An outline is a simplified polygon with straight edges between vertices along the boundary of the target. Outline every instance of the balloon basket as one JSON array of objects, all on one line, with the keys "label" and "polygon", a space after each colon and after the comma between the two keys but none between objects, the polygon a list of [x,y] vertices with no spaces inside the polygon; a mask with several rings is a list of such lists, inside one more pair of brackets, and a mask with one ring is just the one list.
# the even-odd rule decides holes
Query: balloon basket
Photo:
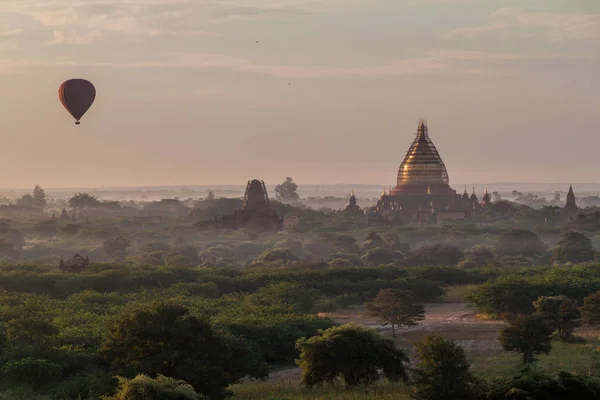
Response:
[{"label": "balloon basket", "polygon": [[81,122],[77,121],[76,120],[75,125],[79,125],[80,123]]}]

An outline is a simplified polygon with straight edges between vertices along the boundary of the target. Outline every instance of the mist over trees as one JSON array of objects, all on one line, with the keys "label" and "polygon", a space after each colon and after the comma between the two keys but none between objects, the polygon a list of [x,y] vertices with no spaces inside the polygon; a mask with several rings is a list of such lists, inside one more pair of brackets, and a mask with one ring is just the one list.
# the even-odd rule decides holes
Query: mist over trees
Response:
[{"label": "mist over trees", "polygon": [[[535,396],[549,387],[562,393],[597,393],[595,348],[600,346],[594,337],[599,321],[600,266],[596,263],[600,237],[592,219],[569,219],[558,206],[531,207],[503,193],[482,212],[464,220],[424,223],[394,214],[371,214],[369,199],[355,195],[359,210],[349,206],[349,196],[304,198],[291,177],[279,185],[267,211],[283,222],[277,229],[265,228],[249,217],[247,225],[226,224],[243,218],[244,197],[186,187],[169,197],[163,192],[141,194],[134,200],[125,196],[107,199],[98,191],[60,194],[39,187],[4,202],[0,209],[0,378],[9,398],[63,399],[68,398],[145,399],[148,393],[162,398],[195,399],[254,398],[244,393],[253,389],[264,399],[274,390],[298,391],[308,385],[317,397],[336,398],[340,393],[426,399],[446,398],[499,399],[514,389]],[[275,381],[280,374],[291,374],[286,383]],[[537,206],[543,199],[522,195]],[[434,331],[442,336],[428,337]]]}]

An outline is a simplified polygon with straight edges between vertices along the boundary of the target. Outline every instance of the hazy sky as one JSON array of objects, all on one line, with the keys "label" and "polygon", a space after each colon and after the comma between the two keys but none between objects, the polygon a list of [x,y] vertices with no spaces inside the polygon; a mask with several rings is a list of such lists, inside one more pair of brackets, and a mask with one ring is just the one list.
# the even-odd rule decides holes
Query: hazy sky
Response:
[{"label": "hazy sky", "polygon": [[[451,184],[495,181],[600,182],[600,0],[77,0],[0,1],[0,149],[1,187],[196,184],[242,184],[255,177],[275,184],[288,175],[300,183],[395,183],[396,171],[413,139],[420,116],[428,120],[430,134],[448,168]],[[57,99],[57,88],[63,80],[76,77],[90,79],[97,88],[96,102],[78,127]]]}]

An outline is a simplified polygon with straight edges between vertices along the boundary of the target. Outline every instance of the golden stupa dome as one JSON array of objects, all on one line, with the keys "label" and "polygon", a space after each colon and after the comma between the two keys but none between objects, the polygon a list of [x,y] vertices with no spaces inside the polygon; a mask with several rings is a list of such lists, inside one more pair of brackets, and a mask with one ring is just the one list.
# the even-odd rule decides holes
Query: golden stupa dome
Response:
[{"label": "golden stupa dome", "polygon": [[435,146],[429,137],[427,125],[424,120],[421,120],[419,126],[416,137],[409,149],[399,169],[397,179],[397,187],[408,185],[421,184],[443,184],[447,185],[449,182],[449,177],[445,166]]}]

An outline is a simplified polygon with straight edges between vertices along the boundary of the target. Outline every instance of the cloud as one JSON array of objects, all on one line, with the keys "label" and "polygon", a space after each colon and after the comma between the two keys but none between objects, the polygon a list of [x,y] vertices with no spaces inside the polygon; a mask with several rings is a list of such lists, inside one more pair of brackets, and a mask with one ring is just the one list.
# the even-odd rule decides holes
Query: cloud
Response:
[{"label": "cloud", "polygon": [[516,26],[526,30],[541,29],[550,41],[558,41],[578,39],[583,40],[587,39],[596,40],[600,40],[600,13],[559,11],[527,11],[517,8],[502,8],[491,13],[491,17],[502,18],[506,18],[515,22]]},{"label": "cloud", "polygon": [[24,31],[23,29],[11,29],[13,30],[0,31],[0,40],[9,39],[13,39],[19,37],[23,35]]},{"label": "cloud", "polygon": [[[507,75],[509,72],[500,72],[498,67],[499,63],[523,61],[569,58],[560,54],[538,53],[526,53],[522,54],[459,50],[438,48],[425,51],[415,57],[395,60],[380,64],[366,67],[307,65],[259,64],[240,57],[211,53],[175,53],[164,55],[154,60],[127,62],[82,62],[67,58],[59,58],[51,60],[0,60],[0,70],[7,72],[21,70],[25,67],[63,67],[121,69],[221,70],[257,74],[288,79],[294,78],[329,79],[358,77],[367,78],[376,78],[405,75],[445,73],[443,72],[494,75]],[[586,59],[598,61],[597,58],[590,57]]]},{"label": "cloud", "polygon": [[[199,35],[219,35],[216,31],[197,28],[238,19],[257,19],[285,13],[310,13],[334,11],[348,0],[167,0],[91,0],[75,2],[71,0],[48,0],[43,2],[35,0],[24,0],[19,2],[0,2],[0,12],[9,15],[18,15],[28,19],[39,27],[50,29],[49,33],[59,32],[60,39],[52,38],[51,43],[63,43],[84,42],[89,39],[63,39],[63,35],[75,36],[82,35],[87,37],[90,31],[103,33],[102,38],[129,36],[141,36],[180,35],[184,36]],[[99,39],[101,35],[96,35],[95,40]]]},{"label": "cloud", "polygon": [[485,25],[474,27],[461,28],[453,30],[441,36],[443,39],[450,40],[462,38],[472,38],[477,37],[485,33],[493,32],[505,29],[505,24],[488,24],[490,25]]},{"label": "cloud", "polygon": [[462,61],[506,61],[529,60],[558,59],[567,57],[559,54],[541,53],[513,53],[495,52],[473,51],[450,49],[433,49],[423,52],[433,60],[442,60],[447,61],[451,60]]},{"label": "cloud", "polygon": [[69,60],[57,60],[51,64],[61,66],[96,67],[120,69],[138,69],[149,68],[172,69],[218,69],[249,73],[253,73],[283,78],[333,78],[356,77],[378,77],[409,74],[419,74],[439,72],[447,69],[449,65],[427,58],[419,58],[396,60],[381,65],[368,67],[301,66],[297,65],[279,65],[257,64],[241,58],[218,54],[203,53],[199,54],[176,53],[157,61],[149,61],[126,63],[80,63]]},{"label": "cloud", "polygon": [[53,37],[47,44],[57,45],[58,44],[89,44],[96,40],[100,39],[105,36],[102,32],[96,31],[92,31],[87,34],[83,35],[75,31],[59,31],[53,31]]}]

